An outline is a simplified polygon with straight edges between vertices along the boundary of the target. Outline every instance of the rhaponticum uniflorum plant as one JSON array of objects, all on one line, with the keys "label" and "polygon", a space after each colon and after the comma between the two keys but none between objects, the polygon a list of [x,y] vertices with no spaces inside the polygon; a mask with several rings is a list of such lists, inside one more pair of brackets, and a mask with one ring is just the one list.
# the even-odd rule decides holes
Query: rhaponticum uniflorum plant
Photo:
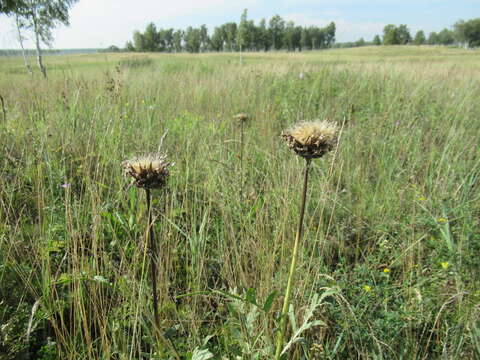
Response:
[{"label": "rhaponticum uniflorum plant", "polygon": [[146,193],[146,202],[148,215],[147,236],[147,244],[150,256],[151,266],[152,299],[153,303],[155,328],[155,332],[158,342],[162,341],[165,345],[169,346],[174,354],[176,359],[180,359],[179,355],[172,343],[168,341],[163,335],[160,326],[160,320],[158,308],[157,279],[158,254],[156,241],[154,236],[151,203],[151,189],[161,189],[165,187],[169,172],[168,168],[173,164],[167,161],[167,155],[157,154],[126,160],[123,164],[126,174],[132,176],[136,187],[144,189]]},{"label": "rhaponticum uniflorum plant", "polygon": [[280,326],[277,338],[275,356],[275,360],[279,360],[282,354],[287,326],[287,316],[294,279],[298,254],[302,233],[308,183],[308,177],[311,161],[312,159],[321,157],[333,149],[337,143],[337,128],[335,124],[328,121],[315,121],[313,122],[303,122],[283,132],[282,137],[287,143],[288,147],[292,149],[295,153],[305,159],[305,164],[302,195],[299,220],[293,250],[289,273],[284,298],[280,321]]}]

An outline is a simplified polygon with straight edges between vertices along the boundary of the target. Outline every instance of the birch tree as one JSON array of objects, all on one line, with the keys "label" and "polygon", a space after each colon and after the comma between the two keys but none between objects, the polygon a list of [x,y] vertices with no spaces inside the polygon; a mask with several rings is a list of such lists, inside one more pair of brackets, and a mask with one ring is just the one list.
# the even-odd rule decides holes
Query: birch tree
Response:
[{"label": "birch tree", "polygon": [[46,69],[43,63],[42,50],[42,43],[50,47],[53,41],[52,30],[59,25],[69,25],[69,9],[79,0],[23,0],[19,6],[14,11],[16,15],[24,26],[33,32],[36,51],[37,63],[40,70],[45,78],[47,77]]}]

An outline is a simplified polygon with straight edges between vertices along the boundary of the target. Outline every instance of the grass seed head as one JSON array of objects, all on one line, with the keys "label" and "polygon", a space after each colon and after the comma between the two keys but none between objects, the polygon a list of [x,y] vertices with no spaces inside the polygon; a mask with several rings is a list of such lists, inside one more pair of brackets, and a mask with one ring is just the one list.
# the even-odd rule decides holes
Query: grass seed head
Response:
[{"label": "grass seed head", "polygon": [[321,157],[334,148],[337,143],[337,134],[338,130],[336,124],[325,120],[324,121],[302,122],[283,132],[281,136],[287,143],[288,147],[295,151],[296,154],[306,159],[318,158]]},{"label": "grass seed head", "polygon": [[126,175],[129,175],[133,177],[135,185],[140,188],[149,189],[157,189],[165,186],[169,173],[168,168],[173,164],[167,161],[167,155],[154,154],[127,160],[122,163]]}]

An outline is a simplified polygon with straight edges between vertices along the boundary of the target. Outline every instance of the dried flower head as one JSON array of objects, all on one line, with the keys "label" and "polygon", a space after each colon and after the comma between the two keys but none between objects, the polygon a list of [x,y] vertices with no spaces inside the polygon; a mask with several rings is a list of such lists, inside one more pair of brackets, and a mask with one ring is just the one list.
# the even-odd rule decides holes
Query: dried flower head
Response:
[{"label": "dried flower head", "polygon": [[240,113],[236,115],[235,114],[234,119],[237,121],[243,123],[243,122],[247,122],[250,118],[246,113]]},{"label": "dried flower head", "polygon": [[125,171],[125,174],[133,177],[135,185],[140,188],[149,189],[161,188],[165,185],[169,172],[168,168],[173,164],[166,161],[167,155],[155,154],[124,161],[122,165]]},{"label": "dried flower head", "polygon": [[298,124],[282,133],[282,138],[286,141],[288,146],[298,154],[306,159],[318,158],[322,156],[333,149],[337,142],[337,127],[334,123],[324,120],[325,121],[303,122]]}]

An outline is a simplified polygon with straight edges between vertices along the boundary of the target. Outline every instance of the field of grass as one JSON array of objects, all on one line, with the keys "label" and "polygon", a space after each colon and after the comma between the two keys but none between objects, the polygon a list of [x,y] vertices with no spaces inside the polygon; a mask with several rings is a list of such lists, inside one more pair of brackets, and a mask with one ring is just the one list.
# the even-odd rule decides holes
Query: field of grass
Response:
[{"label": "field of grass", "polygon": [[[164,134],[163,149],[174,163],[166,189],[153,192],[154,229],[160,252],[158,271],[161,325],[166,337],[184,359],[272,359],[300,205],[303,163],[279,138],[282,130],[302,120],[328,119],[337,123],[342,130],[337,150],[312,164],[303,238],[292,297],[285,359],[480,359],[480,119],[480,51],[429,47],[363,47],[359,48],[302,53],[245,54],[241,65],[237,54],[107,54],[46,57],[48,80],[26,74],[20,58],[0,58],[0,92],[5,104],[0,119],[0,359],[174,359],[170,347],[155,344],[146,234],[147,217],[144,192],[130,185],[121,168],[122,160],[156,151]],[[241,111],[252,116],[245,126],[243,164],[240,160],[240,126],[232,118]]]}]

